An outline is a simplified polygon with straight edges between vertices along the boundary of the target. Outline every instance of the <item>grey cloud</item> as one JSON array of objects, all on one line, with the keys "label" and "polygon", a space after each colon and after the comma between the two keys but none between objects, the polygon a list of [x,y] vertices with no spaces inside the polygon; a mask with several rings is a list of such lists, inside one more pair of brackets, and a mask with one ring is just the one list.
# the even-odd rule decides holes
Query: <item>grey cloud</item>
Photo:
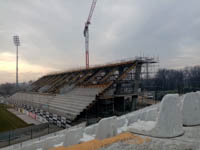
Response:
[{"label": "grey cloud", "polygon": [[[181,57],[186,48],[190,48],[199,43],[200,35],[200,0],[161,0],[99,0],[92,19],[92,23],[90,29],[90,49],[91,63],[103,63],[124,58],[133,57],[142,53],[149,55],[160,56],[162,66],[170,67],[166,62]],[[84,39],[82,34],[85,20],[86,20],[92,0],[87,0],[22,0],[18,1],[14,0],[2,0],[0,3],[0,16],[3,20],[0,24],[0,52],[5,51],[13,52],[12,35],[15,33],[20,33],[22,44],[20,48],[20,55],[25,59],[31,63],[61,69],[76,66],[83,66],[85,61],[84,50]],[[173,67],[176,66],[175,61]]]}]

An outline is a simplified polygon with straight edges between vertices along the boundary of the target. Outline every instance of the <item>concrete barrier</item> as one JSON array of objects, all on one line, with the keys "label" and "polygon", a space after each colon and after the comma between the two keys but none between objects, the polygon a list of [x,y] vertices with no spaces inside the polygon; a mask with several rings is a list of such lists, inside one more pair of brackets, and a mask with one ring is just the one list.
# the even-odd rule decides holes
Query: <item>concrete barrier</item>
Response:
[{"label": "concrete barrier", "polygon": [[8,147],[2,148],[2,150],[21,150],[21,144],[14,144],[16,145],[12,145]]},{"label": "concrete barrier", "polygon": [[81,142],[85,142],[95,139],[96,134],[97,130],[98,124],[94,124],[94,125],[89,126],[84,129],[83,137],[81,138]]},{"label": "concrete barrier", "polygon": [[49,149],[54,147],[63,146],[65,138],[65,135],[60,135],[52,137],[51,137],[40,141],[35,143],[37,143],[37,148],[41,148],[45,150]]},{"label": "concrete barrier", "polygon": [[36,150],[42,148],[42,143],[37,143],[39,142],[35,143],[37,142],[33,143],[30,145],[26,145],[20,148],[19,150]]},{"label": "concrete barrier", "polygon": [[54,146],[52,147],[57,147],[65,145],[64,144],[64,140],[65,142],[66,135],[59,135],[56,139],[55,137]]},{"label": "concrete barrier", "polygon": [[126,116],[120,116],[122,117],[118,117],[116,120],[116,124],[117,132],[119,134],[127,130],[128,122],[128,120]]},{"label": "concrete barrier", "polygon": [[84,133],[88,134],[89,135],[95,135],[97,130],[98,124],[94,124],[94,125],[89,126],[84,129]]},{"label": "concrete barrier", "polygon": [[178,95],[179,94],[169,94],[164,97],[160,105],[160,108],[158,113],[158,117],[156,121],[142,121],[140,120],[135,123],[132,124],[128,129],[128,131],[132,131],[131,132],[145,135],[155,137],[165,137],[169,138],[179,136],[183,134],[184,132],[182,126],[182,116],[180,104],[181,101]]},{"label": "concrete barrier", "polygon": [[39,142],[42,144],[42,148],[45,150],[47,150],[53,147],[54,147],[54,143],[56,138],[58,137],[55,136],[53,137],[51,137],[45,140],[44,139],[44,143],[43,141]]},{"label": "concrete barrier", "polygon": [[134,112],[130,113],[126,115],[125,115],[128,120],[128,125],[133,124],[133,123],[139,121],[137,120],[152,121],[156,121],[158,116],[159,106],[157,103],[156,105],[155,105],[148,107],[145,108]]},{"label": "concrete barrier", "polygon": [[100,120],[99,124],[98,122],[97,132],[96,130],[96,135],[95,139],[101,139],[99,140],[115,136],[117,133],[116,120],[116,116],[108,118],[107,118]]},{"label": "concrete barrier", "polygon": [[200,91],[195,92],[199,94],[200,94]]},{"label": "concrete barrier", "polygon": [[154,107],[156,108],[152,108],[145,112],[144,113],[144,120],[149,121],[156,121],[156,120],[158,116],[158,108]]},{"label": "concrete barrier", "polygon": [[64,142],[64,146],[68,146],[80,143],[80,141],[83,136],[83,128],[77,128],[75,129],[69,129],[66,133],[65,139]]},{"label": "concrete barrier", "polygon": [[43,150],[43,147],[44,141],[38,141],[32,144],[27,147],[29,150]]},{"label": "concrete barrier", "polygon": [[188,126],[200,125],[200,95],[199,93],[195,93],[193,92],[191,93],[187,93],[183,98],[182,112],[183,114],[183,125]]}]

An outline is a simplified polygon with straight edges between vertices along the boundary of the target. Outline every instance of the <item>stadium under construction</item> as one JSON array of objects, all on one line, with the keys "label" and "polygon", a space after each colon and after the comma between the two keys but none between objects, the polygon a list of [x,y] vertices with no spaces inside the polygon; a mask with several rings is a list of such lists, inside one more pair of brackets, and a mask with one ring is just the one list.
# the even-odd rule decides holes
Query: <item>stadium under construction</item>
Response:
[{"label": "stadium under construction", "polygon": [[61,127],[65,128],[85,121],[89,124],[96,122],[101,118],[114,115],[118,115],[133,111],[136,109],[136,104],[141,91],[141,84],[142,68],[144,67],[148,69],[149,64],[154,64],[158,62],[154,58],[138,57],[133,60],[128,60],[115,63],[96,66],[85,69],[76,69],[63,72],[49,74],[42,77],[33,83],[29,89],[25,92],[19,92],[10,97],[9,100],[15,107],[31,113],[31,117],[35,117],[39,116],[48,122],[56,124]]}]

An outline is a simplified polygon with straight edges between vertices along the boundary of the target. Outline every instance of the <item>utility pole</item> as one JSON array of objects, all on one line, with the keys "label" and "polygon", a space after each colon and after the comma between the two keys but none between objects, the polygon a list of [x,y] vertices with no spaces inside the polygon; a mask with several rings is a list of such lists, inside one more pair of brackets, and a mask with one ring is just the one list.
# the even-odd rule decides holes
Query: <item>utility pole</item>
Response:
[{"label": "utility pole", "polygon": [[18,87],[18,48],[20,45],[20,40],[18,35],[14,35],[16,36],[13,36],[13,40],[16,47],[16,87]]}]

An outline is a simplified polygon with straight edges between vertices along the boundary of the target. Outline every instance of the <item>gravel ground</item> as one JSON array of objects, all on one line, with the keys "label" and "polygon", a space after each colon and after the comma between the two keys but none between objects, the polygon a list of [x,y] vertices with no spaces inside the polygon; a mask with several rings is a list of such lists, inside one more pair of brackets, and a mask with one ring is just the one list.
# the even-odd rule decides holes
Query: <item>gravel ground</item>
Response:
[{"label": "gravel ground", "polygon": [[200,150],[198,147],[199,147],[199,143],[192,143],[179,141],[175,140],[161,139],[151,139],[151,141],[143,143],[144,144],[139,144],[133,143],[135,142],[130,140],[128,141],[120,142],[116,143],[104,148],[100,149],[101,150]]},{"label": "gravel ground", "polygon": [[185,131],[184,135],[170,139],[158,138],[154,138],[140,135],[141,138],[146,139],[144,138],[149,138],[149,140],[145,142],[139,143],[133,139],[128,141],[118,142],[104,148],[100,149],[101,150],[200,150],[200,126],[195,126],[191,127],[184,127],[184,131]]}]

